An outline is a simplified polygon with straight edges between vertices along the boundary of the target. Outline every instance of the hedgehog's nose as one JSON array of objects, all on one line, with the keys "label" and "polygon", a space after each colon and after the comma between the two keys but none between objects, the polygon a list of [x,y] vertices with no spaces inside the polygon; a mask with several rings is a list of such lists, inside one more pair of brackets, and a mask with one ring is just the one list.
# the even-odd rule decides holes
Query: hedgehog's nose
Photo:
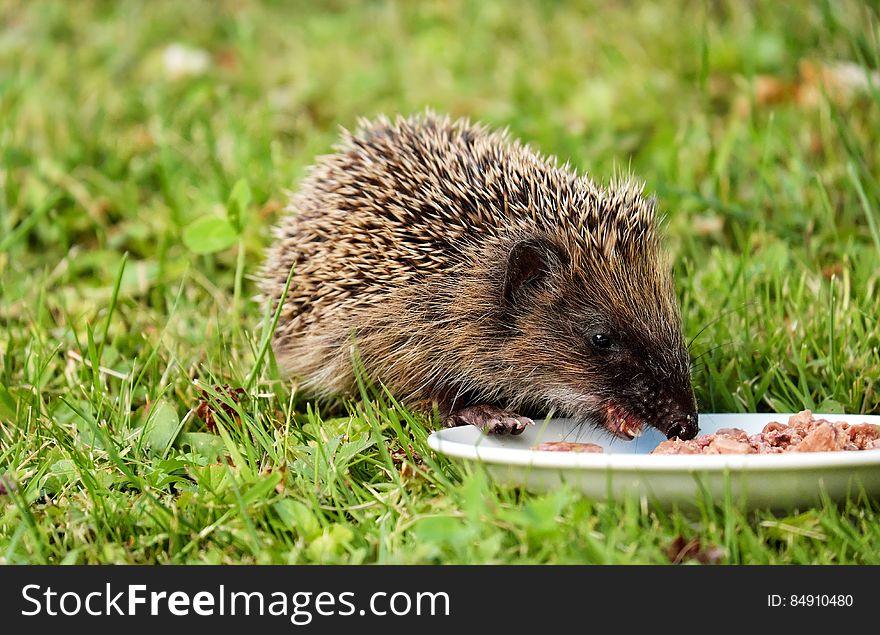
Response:
[{"label": "hedgehog's nose", "polygon": [[694,438],[697,434],[699,430],[696,415],[692,414],[688,414],[682,418],[675,420],[666,431],[667,438],[670,439],[677,437],[682,440],[689,440]]}]

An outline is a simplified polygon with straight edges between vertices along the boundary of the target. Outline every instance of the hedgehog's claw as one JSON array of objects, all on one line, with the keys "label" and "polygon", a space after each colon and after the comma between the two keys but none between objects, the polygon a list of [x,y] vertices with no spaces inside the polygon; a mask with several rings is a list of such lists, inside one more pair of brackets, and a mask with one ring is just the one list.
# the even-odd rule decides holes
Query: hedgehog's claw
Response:
[{"label": "hedgehog's claw", "polygon": [[463,408],[450,414],[443,423],[447,427],[455,427],[465,425],[474,425],[487,434],[512,435],[517,435],[522,433],[528,425],[535,423],[530,419],[491,405],[481,404]]}]

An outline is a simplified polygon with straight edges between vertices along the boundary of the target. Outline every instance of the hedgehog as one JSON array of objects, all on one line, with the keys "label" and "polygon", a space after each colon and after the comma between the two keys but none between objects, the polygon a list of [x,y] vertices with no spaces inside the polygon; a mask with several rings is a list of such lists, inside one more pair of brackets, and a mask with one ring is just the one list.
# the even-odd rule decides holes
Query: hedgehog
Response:
[{"label": "hedgehog", "polygon": [[661,241],[655,198],[643,195],[643,186],[628,177],[616,177],[604,186],[511,138],[508,132],[428,112],[403,118],[363,120],[310,169],[277,226],[258,279],[262,295],[279,314],[272,347],[280,366],[317,398],[356,392],[361,371],[411,408],[423,411],[448,426],[473,425],[490,434],[519,434],[538,416],[558,416],[601,427],[618,437],[632,440],[650,425],[670,438],[691,439],[698,433],[696,405],[670,261]]}]

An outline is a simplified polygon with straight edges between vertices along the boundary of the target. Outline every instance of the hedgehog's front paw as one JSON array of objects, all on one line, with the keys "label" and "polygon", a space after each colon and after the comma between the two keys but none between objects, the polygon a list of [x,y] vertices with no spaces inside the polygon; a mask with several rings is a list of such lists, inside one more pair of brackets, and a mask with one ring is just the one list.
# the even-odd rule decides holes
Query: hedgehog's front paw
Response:
[{"label": "hedgehog's front paw", "polygon": [[454,412],[447,417],[444,423],[446,427],[455,427],[465,425],[472,425],[477,427],[487,434],[516,435],[521,434],[527,426],[534,424],[531,419],[516,414],[491,405],[475,405],[466,407]]}]

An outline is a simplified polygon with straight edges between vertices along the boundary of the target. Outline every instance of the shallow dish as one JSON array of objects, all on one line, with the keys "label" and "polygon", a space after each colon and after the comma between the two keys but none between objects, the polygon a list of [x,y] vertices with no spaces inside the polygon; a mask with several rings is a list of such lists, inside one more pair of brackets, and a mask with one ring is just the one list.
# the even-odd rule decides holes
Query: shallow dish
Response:
[{"label": "shallow dish", "polygon": [[[738,507],[790,508],[814,504],[825,494],[832,499],[841,500],[864,489],[871,496],[880,496],[880,450],[833,452],[736,455],[652,455],[648,454],[665,437],[653,429],[632,441],[617,440],[602,430],[563,419],[555,419],[548,422],[539,421],[518,437],[485,435],[472,426],[444,429],[431,434],[428,441],[431,448],[448,456],[483,463],[493,478],[501,484],[548,491],[566,483],[595,499],[606,500],[628,495],[644,496],[660,504],[691,506],[704,494],[721,503],[727,496]],[[722,428],[738,427],[753,435],[771,421],[787,422],[791,414],[709,414],[700,414],[700,435],[713,433]],[[569,441],[595,443],[605,448],[605,453],[535,451],[530,448],[540,442]],[[835,415],[814,413],[814,417],[843,422],[880,424],[880,415]]]}]

